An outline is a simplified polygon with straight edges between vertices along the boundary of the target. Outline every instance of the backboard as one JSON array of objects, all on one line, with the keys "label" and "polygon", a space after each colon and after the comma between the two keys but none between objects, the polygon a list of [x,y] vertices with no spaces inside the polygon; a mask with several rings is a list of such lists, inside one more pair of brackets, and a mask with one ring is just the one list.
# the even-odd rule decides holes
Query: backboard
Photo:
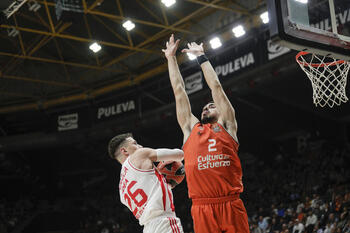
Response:
[{"label": "backboard", "polygon": [[324,56],[333,57],[339,59],[350,61],[350,0],[268,0],[268,9],[270,21],[270,35],[273,41],[285,46],[296,50],[309,52]]}]

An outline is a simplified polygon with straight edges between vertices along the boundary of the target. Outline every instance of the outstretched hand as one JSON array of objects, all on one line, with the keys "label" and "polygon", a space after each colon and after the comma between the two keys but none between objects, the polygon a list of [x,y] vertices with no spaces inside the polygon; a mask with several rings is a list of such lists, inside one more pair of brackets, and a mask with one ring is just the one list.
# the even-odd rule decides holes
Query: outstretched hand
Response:
[{"label": "outstretched hand", "polygon": [[186,48],[182,50],[182,53],[190,53],[198,57],[199,56],[204,55],[203,43],[199,44],[199,46],[196,42],[192,42],[187,44],[188,48],[188,49]]},{"label": "outstretched hand", "polygon": [[165,54],[166,58],[174,57],[176,54],[176,52],[180,41],[178,38],[175,42],[174,37],[174,35],[172,34],[169,40],[169,41],[166,42],[166,49],[162,49],[162,52]]}]

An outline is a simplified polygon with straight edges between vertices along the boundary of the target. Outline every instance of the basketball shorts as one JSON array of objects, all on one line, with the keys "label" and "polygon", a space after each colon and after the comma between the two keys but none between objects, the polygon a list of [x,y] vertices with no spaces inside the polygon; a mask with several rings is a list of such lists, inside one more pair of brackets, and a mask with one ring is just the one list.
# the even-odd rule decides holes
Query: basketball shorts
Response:
[{"label": "basketball shorts", "polygon": [[191,212],[193,220],[195,233],[249,233],[248,217],[247,216],[246,210],[242,201],[239,197],[239,195],[235,196],[216,198],[207,198],[193,199]]},{"label": "basketball shorts", "polygon": [[143,233],[183,233],[183,230],[180,219],[176,217],[168,217],[160,216],[162,217],[157,217],[146,224],[144,226]]}]

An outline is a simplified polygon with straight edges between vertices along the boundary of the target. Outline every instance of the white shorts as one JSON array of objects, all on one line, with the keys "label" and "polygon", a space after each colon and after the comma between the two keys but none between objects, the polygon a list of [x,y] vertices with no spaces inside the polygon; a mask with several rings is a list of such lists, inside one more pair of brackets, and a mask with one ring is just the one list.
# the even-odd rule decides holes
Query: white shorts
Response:
[{"label": "white shorts", "polygon": [[176,217],[168,217],[162,216],[156,218],[152,220],[144,226],[143,233],[183,233],[183,230],[180,219]]}]

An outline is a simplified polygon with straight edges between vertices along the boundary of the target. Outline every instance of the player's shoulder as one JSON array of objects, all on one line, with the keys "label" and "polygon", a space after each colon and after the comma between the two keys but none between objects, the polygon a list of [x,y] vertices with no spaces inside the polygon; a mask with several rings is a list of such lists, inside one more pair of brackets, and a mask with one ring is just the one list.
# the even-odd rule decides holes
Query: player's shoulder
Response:
[{"label": "player's shoulder", "polygon": [[235,124],[229,121],[224,122],[222,121],[220,121],[216,122],[225,130],[222,131],[227,132],[223,134],[227,134],[226,133],[231,137],[232,137],[234,141],[238,144],[240,143],[238,143],[237,132],[237,128]]},{"label": "player's shoulder", "polygon": [[147,158],[151,156],[152,154],[156,153],[155,149],[144,147],[142,148],[137,149],[134,153],[130,155],[130,157],[135,158]]},{"label": "player's shoulder", "polygon": [[155,158],[156,156],[156,150],[151,148],[139,148],[133,153],[129,156],[129,161],[135,166],[140,169],[149,169],[153,166],[151,166],[152,158]]}]

